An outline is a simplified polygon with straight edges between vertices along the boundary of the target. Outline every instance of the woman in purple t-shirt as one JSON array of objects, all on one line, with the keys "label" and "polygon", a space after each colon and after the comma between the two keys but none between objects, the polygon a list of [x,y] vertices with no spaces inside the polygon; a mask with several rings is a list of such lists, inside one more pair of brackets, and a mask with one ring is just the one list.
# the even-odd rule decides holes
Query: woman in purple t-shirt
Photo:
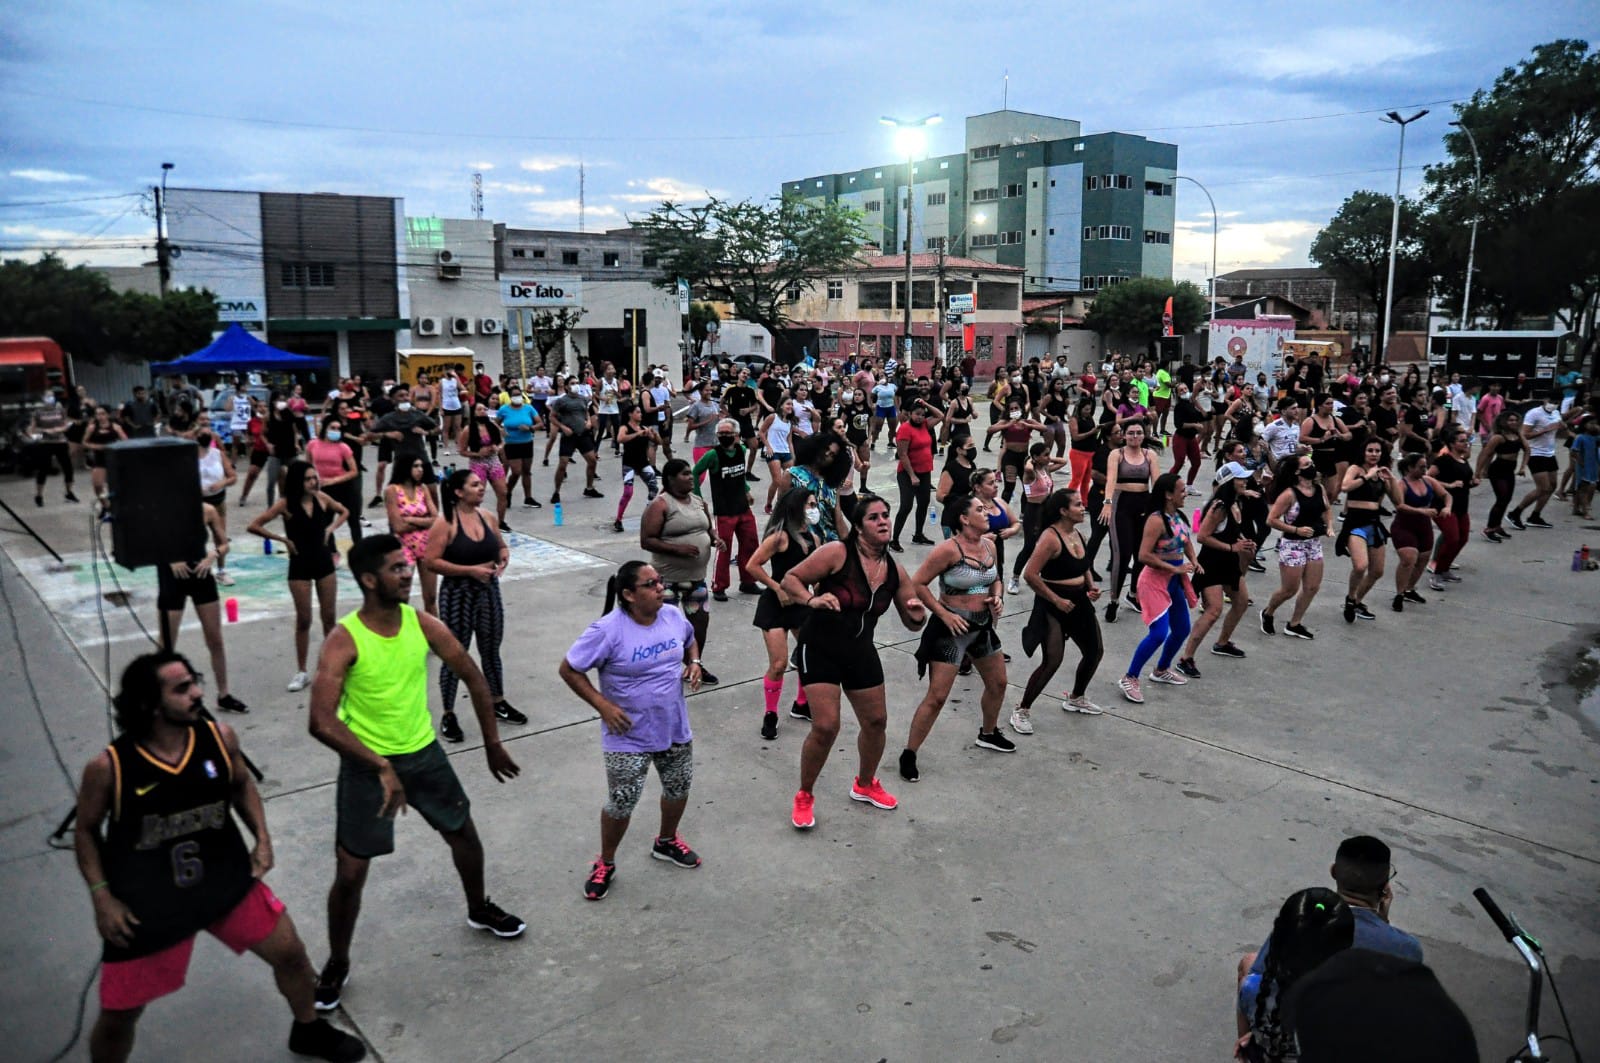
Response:
[{"label": "woman in purple t-shirt", "polygon": [[[697,868],[702,860],[677,834],[692,778],[692,737],[682,683],[698,691],[703,673],[692,626],[677,606],[664,604],[664,583],[648,562],[630,560],[609,580],[603,617],[592,623],[569,649],[558,671],[571,690],[596,710],[602,721],[602,747],[609,793],[601,815],[601,850],[585,883],[585,898],[597,901],[605,896],[616,873],[615,854],[643,791],[647,770],[653,762],[661,782],[661,827],[652,847],[652,856],[684,868]],[[600,685],[597,690],[585,673],[598,668]]]}]

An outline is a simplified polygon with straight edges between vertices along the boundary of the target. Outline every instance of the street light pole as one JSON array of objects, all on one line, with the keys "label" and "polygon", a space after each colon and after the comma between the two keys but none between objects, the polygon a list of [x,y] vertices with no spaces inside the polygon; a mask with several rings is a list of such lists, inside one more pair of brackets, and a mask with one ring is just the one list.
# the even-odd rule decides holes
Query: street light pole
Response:
[{"label": "street light pole", "polygon": [[942,121],[940,114],[932,114],[915,121],[904,121],[886,116],[880,118],[881,123],[896,129],[896,145],[907,158],[905,213],[905,227],[902,241],[905,259],[905,268],[903,318],[904,340],[904,364],[909,367],[912,360],[912,308],[914,300],[912,294],[913,277],[912,264],[912,224],[914,204],[914,182],[915,160],[927,143],[924,129]]},{"label": "street light pole", "polygon": [[1377,354],[1378,359],[1387,359],[1389,339],[1392,332],[1392,312],[1400,215],[1401,191],[1406,126],[1428,114],[1428,110],[1424,109],[1409,118],[1402,118],[1397,112],[1391,111],[1380,120],[1400,126],[1400,135],[1395,197],[1394,197],[1384,313],[1384,322],[1382,342]]},{"label": "street light pole", "polygon": [[1460,322],[1460,329],[1466,329],[1470,321],[1470,307],[1476,236],[1481,213],[1480,185],[1481,177],[1481,162],[1478,148],[1471,130],[1459,121],[1453,121],[1448,124],[1461,130],[1466,136],[1472,151],[1474,163],[1473,203],[1473,216],[1469,241],[1469,253]]},{"label": "street light pole", "polygon": [[1209,358],[1209,345],[1215,333],[1217,263],[1218,229],[1218,216],[1214,201],[1208,190],[1197,180],[1186,175],[1176,175],[1177,179],[1189,181],[1197,186],[1206,196],[1211,208],[1213,227],[1212,267],[1211,271],[1209,328],[1207,340]]},{"label": "street light pole", "polygon": [[162,298],[167,296],[171,272],[171,250],[165,228],[165,210],[168,174],[175,164],[163,161],[161,185],[155,191],[155,210],[157,226],[157,239],[156,243],[159,291]]}]

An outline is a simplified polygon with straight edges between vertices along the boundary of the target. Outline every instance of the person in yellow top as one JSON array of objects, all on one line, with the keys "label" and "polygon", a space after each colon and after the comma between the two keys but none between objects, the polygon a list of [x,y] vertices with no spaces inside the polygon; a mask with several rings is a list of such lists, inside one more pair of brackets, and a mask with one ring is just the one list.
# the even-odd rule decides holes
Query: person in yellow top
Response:
[{"label": "person in yellow top", "polygon": [[396,536],[367,536],[352,548],[347,562],[364,595],[361,609],[342,618],[324,642],[310,701],[310,733],[342,757],[337,786],[336,876],[327,902],[331,956],[318,978],[315,1006],[322,1011],[337,1008],[349,971],[349,952],[371,859],[394,850],[394,814],[413,806],[449,845],[468,903],[467,925],[508,939],[521,935],[526,923],[496,906],[484,892],[484,850],[470,815],[469,800],[438,742],[428,704],[427,658],[430,649],[466,683],[484,738],[489,771],[498,783],[521,772],[499,740],[492,696],[483,674],[443,622],[408,605],[414,570]]},{"label": "person in yellow top", "polygon": [[1167,420],[1171,406],[1172,392],[1172,378],[1164,364],[1157,367],[1153,375],[1154,385],[1150,392],[1152,401],[1151,408],[1157,417],[1156,432],[1160,435],[1165,435],[1167,430]]}]

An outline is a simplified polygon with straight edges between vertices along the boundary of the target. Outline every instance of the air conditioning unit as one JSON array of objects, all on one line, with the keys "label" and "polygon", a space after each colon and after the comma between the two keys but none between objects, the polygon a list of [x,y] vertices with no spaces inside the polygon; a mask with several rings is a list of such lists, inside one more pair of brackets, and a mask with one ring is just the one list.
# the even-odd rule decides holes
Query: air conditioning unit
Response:
[{"label": "air conditioning unit", "polygon": [[437,317],[419,317],[416,322],[415,330],[417,335],[425,337],[438,337],[441,333],[440,321]]},{"label": "air conditioning unit", "polygon": [[473,322],[471,318],[465,317],[453,317],[451,320],[451,334],[456,336],[471,335],[474,333]]},{"label": "air conditioning unit", "polygon": [[439,265],[448,265],[455,264],[455,256],[453,252],[447,249],[443,249],[436,252],[436,260]]},{"label": "air conditioning unit", "polygon": [[501,334],[504,330],[504,322],[498,318],[485,318],[480,321],[479,330],[481,334],[490,336]]},{"label": "air conditioning unit", "polygon": [[440,249],[436,254],[437,274],[440,279],[460,279],[462,275],[462,268],[454,252],[447,249]]}]

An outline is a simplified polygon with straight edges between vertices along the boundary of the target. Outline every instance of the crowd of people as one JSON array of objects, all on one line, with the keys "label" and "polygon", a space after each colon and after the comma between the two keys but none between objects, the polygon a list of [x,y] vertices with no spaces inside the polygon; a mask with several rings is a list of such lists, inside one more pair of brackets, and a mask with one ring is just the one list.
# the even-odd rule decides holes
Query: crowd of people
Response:
[{"label": "crowd of people", "polygon": [[[295,391],[255,398],[238,382],[226,444],[202,405],[168,397],[164,417],[142,393],[114,414],[84,398],[64,429],[47,409],[37,427],[63,436],[98,470],[114,440],[158,429],[195,441],[208,548],[161,571],[162,653],[123,683],[148,702],[124,735],[168,743],[192,721],[194,671],[173,650],[186,603],[199,611],[223,710],[248,711],[230,689],[216,608],[228,556],[227,494],[248,462],[239,507],[260,481],[268,500],[247,531],[287,551],[296,663],[288,690],[311,689],[312,733],[341,755],[338,858],[329,904],[332,955],[315,984],[315,1007],[337,1007],[369,861],[392,850],[392,812],[408,803],[446,838],[461,874],[471,925],[510,938],[523,928],[483,892],[483,849],[435,735],[424,660],[440,656],[441,738],[464,740],[453,703],[465,681],[497,780],[516,775],[496,726],[528,722],[507,700],[500,653],[506,625],[499,580],[512,560],[510,506],[537,511],[535,459],[541,434],[554,519],[575,458],[599,526],[621,533],[639,480],[649,496],[638,522],[638,552],[609,579],[604,613],[565,652],[559,675],[600,716],[607,795],[584,897],[600,901],[616,882],[618,851],[653,764],[661,784],[661,820],[650,855],[684,869],[702,864],[680,832],[693,776],[693,744],[685,691],[718,684],[708,649],[713,602],[750,594],[765,651],[760,737],[777,741],[786,673],[799,677],[787,715],[805,727],[790,821],[800,831],[816,825],[816,790],[848,702],[860,725],[850,799],[887,811],[899,804],[877,775],[891,730],[877,623],[892,605],[901,626],[920,635],[914,663],[927,682],[895,764],[903,782],[921,781],[921,753],[959,677],[977,672],[982,688],[975,746],[1008,755],[1036,728],[1033,711],[1073,646],[1079,657],[1061,709],[1092,717],[1105,631],[1126,605],[1147,629],[1108,687],[1140,704],[1145,682],[1176,687],[1201,679],[1197,652],[1241,660],[1240,627],[1254,605],[1248,581],[1273,553],[1280,576],[1255,612],[1261,634],[1312,640],[1327,544],[1350,565],[1340,616],[1347,625],[1379,618],[1366,600],[1381,587],[1394,543],[1392,612],[1424,605],[1421,576],[1437,594],[1460,582],[1474,492],[1486,481],[1496,500],[1482,533],[1486,552],[1517,530],[1545,528],[1552,497],[1586,517],[1600,472],[1600,425],[1578,379],[1544,397],[1378,366],[1286,365],[1270,383],[1234,364],[1156,366],[1119,359],[1074,373],[1062,362],[1035,362],[994,379],[985,425],[963,365],[920,377],[893,359],[828,366],[708,366],[677,388],[656,368],[637,387],[611,368],[520,380],[446,371],[438,381],[342,381],[315,413]],[[1362,940],[1356,899],[1371,899],[1372,845],[1334,868],[1341,889],[1290,898],[1241,1006],[1241,1051],[1279,1059],[1290,982],[1309,969],[1287,935],[1314,925],[1328,953]],[[1032,594],[1019,645],[1036,662],[1007,716],[1010,658],[999,631],[1008,596]],[[141,994],[105,998],[108,1044],[130,1042]],[[361,609],[339,618],[337,569],[343,562],[361,590]],[[85,861],[85,876],[123,899],[121,872]],[[311,668],[312,592],[319,606],[323,644]],[[872,490],[873,470],[894,484],[894,502]],[[925,549],[914,569],[900,564],[908,543]],[[255,948],[265,915],[237,940]],[[334,534],[344,528],[354,543],[343,560]],[[409,605],[418,574],[423,609]],[[209,721],[216,743],[235,741]]]}]

